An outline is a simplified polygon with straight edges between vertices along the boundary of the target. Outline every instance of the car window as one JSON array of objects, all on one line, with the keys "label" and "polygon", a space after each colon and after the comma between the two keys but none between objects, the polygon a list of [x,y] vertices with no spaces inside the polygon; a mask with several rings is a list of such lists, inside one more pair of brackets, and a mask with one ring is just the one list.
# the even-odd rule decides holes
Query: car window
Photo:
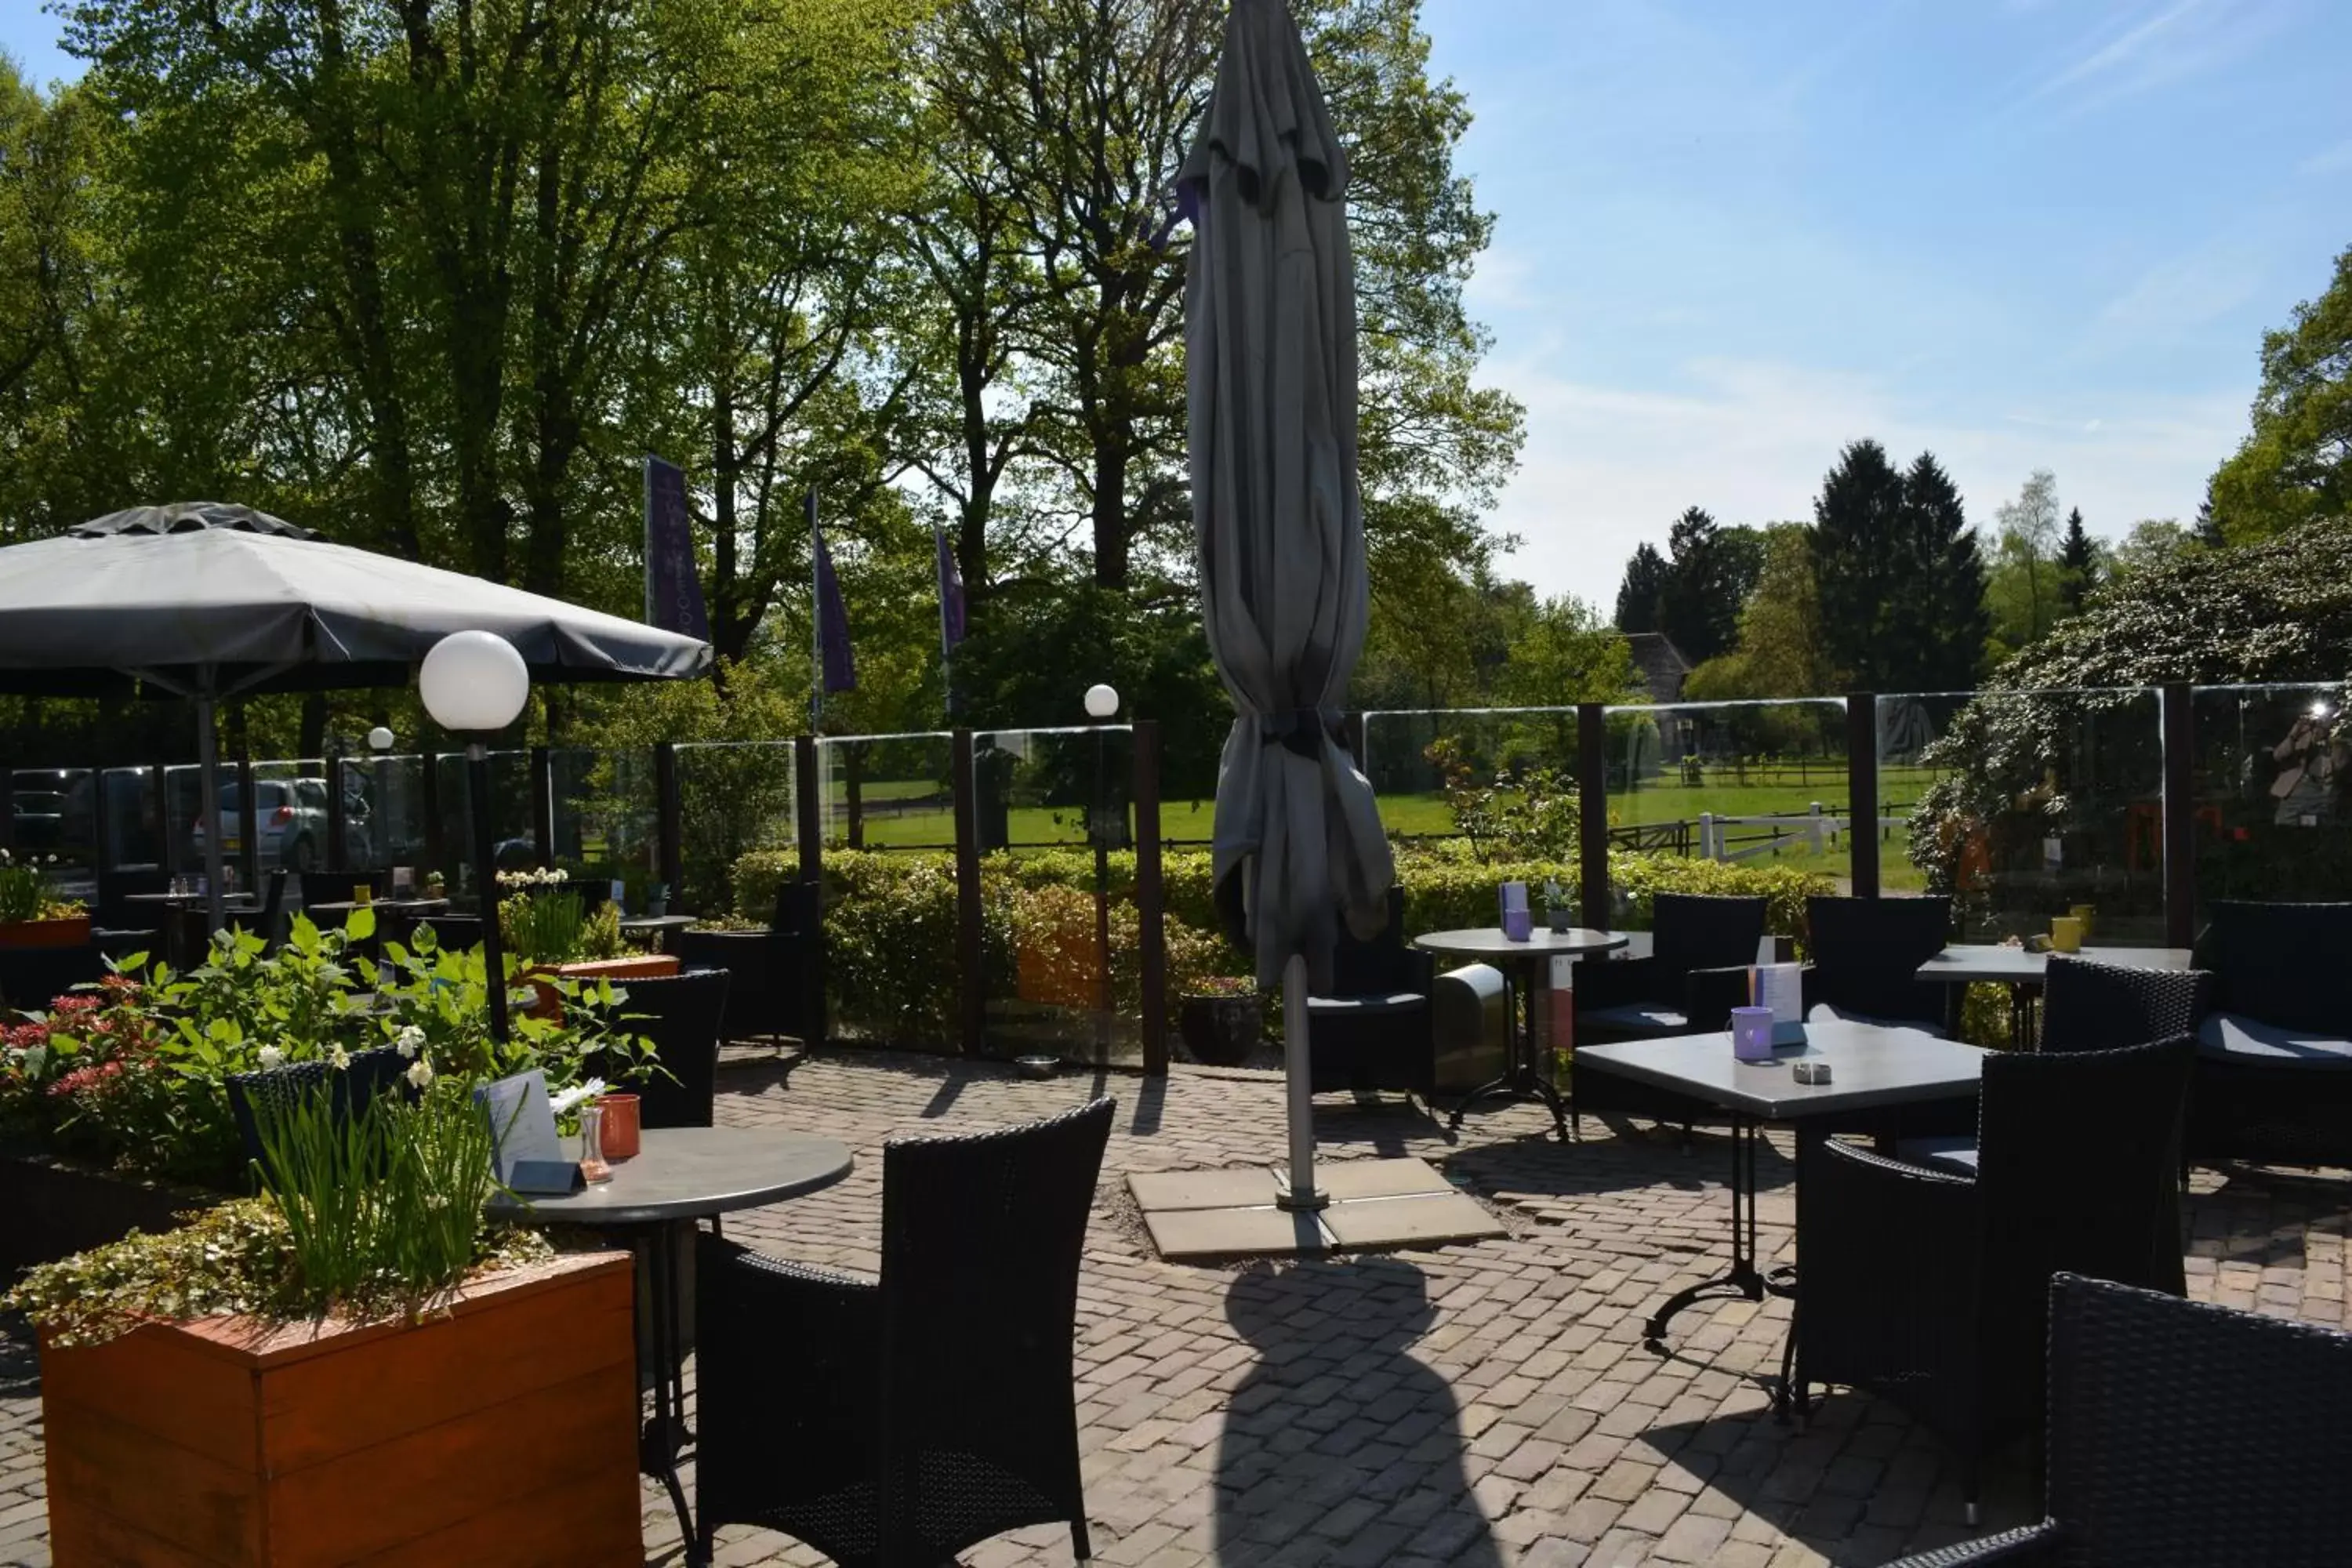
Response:
[{"label": "car window", "polygon": [[323,782],[305,777],[295,782],[298,805],[308,809],[325,810],[327,804],[327,794]]}]

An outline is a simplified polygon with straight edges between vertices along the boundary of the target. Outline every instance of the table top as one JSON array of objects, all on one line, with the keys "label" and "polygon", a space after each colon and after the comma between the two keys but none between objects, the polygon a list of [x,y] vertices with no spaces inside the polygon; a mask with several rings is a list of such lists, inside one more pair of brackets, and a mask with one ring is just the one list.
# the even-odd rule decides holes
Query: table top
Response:
[{"label": "table top", "polygon": [[638,1156],[612,1163],[613,1179],[568,1195],[494,1196],[488,1211],[498,1217],[599,1226],[643,1225],[688,1220],[760,1206],[816,1191],[843,1178],[855,1163],[849,1147],[831,1138],[773,1130],[723,1127],[645,1130]]},{"label": "table top", "polygon": [[[205,893],[142,892],[122,894],[125,902],[152,903],[194,909],[204,908],[207,900]],[[229,912],[258,912],[259,903],[252,895],[239,892],[224,894],[224,910]]]},{"label": "table top", "polygon": [[1424,951],[1454,957],[1518,959],[1598,954],[1624,948],[1629,941],[1626,933],[1578,927],[1556,933],[1538,922],[1526,942],[1510,941],[1497,926],[1428,933],[1413,938],[1413,945]]},{"label": "table top", "polygon": [[[1677,1091],[1765,1121],[1782,1121],[1876,1107],[1972,1096],[1978,1089],[1985,1050],[1912,1028],[1836,1021],[1806,1024],[1806,1043],[1777,1049],[1770,1064],[1739,1062],[1733,1057],[1728,1031],[1579,1047],[1572,1058],[1580,1072],[1588,1067]],[[1834,1079],[1824,1085],[1798,1084],[1790,1065],[1800,1058],[1830,1061]]]},{"label": "table top", "polygon": [[[1984,982],[2038,984],[2044,978],[2049,954],[2006,944],[1953,944],[1919,967],[1917,976],[1921,981],[1952,983]],[[2104,947],[2087,946],[2073,956],[2113,965],[2179,972],[2193,967],[2190,950],[2179,948]]]},{"label": "table top", "polygon": [[698,917],[684,914],[668,914],[658,916],[643,915],[623,918],[619,922],[621,930],[626,932],[653,931],[689,929]]},{"label": "table top", "polygon": [[310,913],[349,913],[360,908],[381,909],[401,913],[438,912],[446,910],[449,904],[449,899],[424,897],[410,898],[387,896],[374,899],[364,906],[353,900],[324,900],[305,903],[304,909]]}]

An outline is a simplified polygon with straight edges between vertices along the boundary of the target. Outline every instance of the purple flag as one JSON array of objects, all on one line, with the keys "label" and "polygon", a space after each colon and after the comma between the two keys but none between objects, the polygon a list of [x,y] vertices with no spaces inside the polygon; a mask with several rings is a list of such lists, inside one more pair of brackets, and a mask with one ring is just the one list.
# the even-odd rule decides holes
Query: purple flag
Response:
[{"label": "purple flag", "polygon": [[855,689],[856,682],[849,630],[838,581],[824,536],[814,521],[814,492],[808,497],[814,556],[814,583],[816,601],[816,637],[823,690],[828,694]]},{"label": "purple flag", "polygon": [[645,620],[652,626],[708,641],[709,633],[695,557],[688,508],[684,474],[680,468],[649,454],[645,459]]},{"label": "purple flag", "polygon": [[949,653],[965,638],[967,626],[965,596],[956,560],[946,530],[935,528],[938,583],[943,653]]}]

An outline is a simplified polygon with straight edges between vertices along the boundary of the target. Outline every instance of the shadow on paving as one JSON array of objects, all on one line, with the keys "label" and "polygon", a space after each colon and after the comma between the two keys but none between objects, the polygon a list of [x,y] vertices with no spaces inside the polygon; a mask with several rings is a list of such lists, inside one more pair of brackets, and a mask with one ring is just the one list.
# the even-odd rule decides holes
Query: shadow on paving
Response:
[{"label": "shadow on paving", "polygon": [[2191,1250],[2223,1262],[2301,1269],[2307,1262],[2311,1235],[2341,1238],[2352,1232],[2352,1189],[2340,1175],[2248,1166],[2232,1163],[2206,1167],[2224,1179],[2220,1188],[2185,1194],[2182,1206]]},{"label": "shadow on paving", "polygon": [[1226,1293],[1226,1315],[1259,1356],[1232,1397],[1219,1441],[1214,1561],[1223,1568],[1265,1563],[1373,1565],[1420,1557],[1467,1568],[1501,1568],[1502,1559],[1465,1475],[1459,1408],[1448,1383],[1408,1352],[1435,1316],[1423,1272],[1399,1258],[1372,1258],[1279,1269],[1261,1263],[1239,1274]]},{"label": "shadow on paving", "polygon": [[[1641,1435],[1645,1444],[1745,1511],[1763,1519],[1842,1568],[1874,1568],[1907,1554],[1967,1540],[1958,1459],[1894,1406],[1841,1388],[1818,1397],[1805,1425],[1777,1422],[1768,1408],[1653,1427]],[[2010,1529],[2041,1518],[2026,1445],[2021,1443],[1987,1461],[1982,1479],[1982,1534]]]},{"label": "shadow on paving", "polygon": [[[1571,1199],[1653,1188],[1696,1194],[1729,1184],[1734,1146],[1728,1135],[1702,1129],[1692,1131],[1686,1145],[1680,1128],[1608,1120],[1609,1137],[1592,1137],[1595,1117],[1585,1118],[1585,1141],[1563,1146],[1548,1132],[1468,1146],[1444,1158],[1447,1173],[1468,1182],[1482,1195],[1508,1204]],[[1759,1194],[1793,1186],[1794,1163],[1768,1139],[1759,1142],[1755,1181]],[[1731,1213],[1726,1197],[1722,1222],[1727,1235]]]}]

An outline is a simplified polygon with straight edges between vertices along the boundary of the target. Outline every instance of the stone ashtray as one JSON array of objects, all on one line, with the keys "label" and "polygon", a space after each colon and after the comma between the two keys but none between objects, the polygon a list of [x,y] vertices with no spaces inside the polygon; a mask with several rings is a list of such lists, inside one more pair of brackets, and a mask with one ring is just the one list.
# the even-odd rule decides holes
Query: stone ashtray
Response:
[{"label": "stone ashtray", "polygon": [[1031,1055],[1017,1058],[1014,1063],[1024,1077],[1042,1079],[1054,1077],[1060,1068],[1060,1058],[1055,1055]]}]

